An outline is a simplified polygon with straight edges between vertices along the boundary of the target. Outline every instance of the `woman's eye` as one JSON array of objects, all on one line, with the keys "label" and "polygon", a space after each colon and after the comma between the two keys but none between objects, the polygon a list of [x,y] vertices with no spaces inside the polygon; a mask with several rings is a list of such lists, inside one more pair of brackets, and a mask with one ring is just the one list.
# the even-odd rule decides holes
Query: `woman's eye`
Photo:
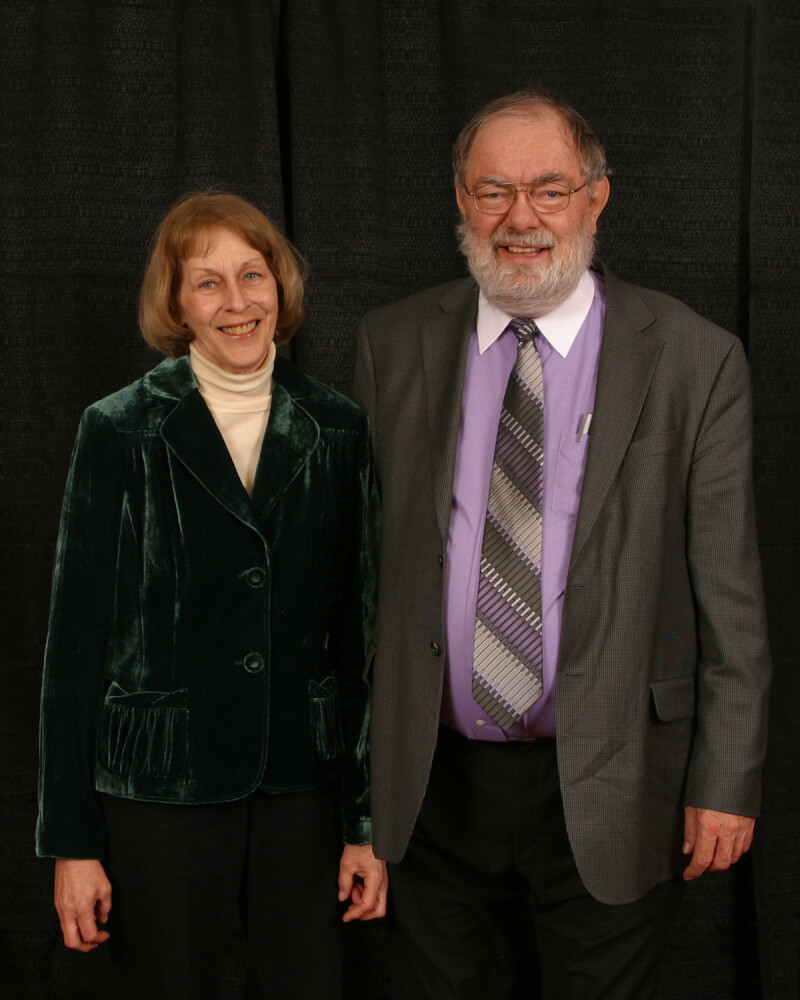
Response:
[{"label": "woman's eye", "polygon": [[252,281],[256,280],[260,277],[260,273],[256,271],[247,272],[244,276],[245,280]]},{"label": "woman's eye", "polygon": [[205,279],[200,283],[199,288],[206,290],[213,289],[215,286],[215,281],[211,279]]}]

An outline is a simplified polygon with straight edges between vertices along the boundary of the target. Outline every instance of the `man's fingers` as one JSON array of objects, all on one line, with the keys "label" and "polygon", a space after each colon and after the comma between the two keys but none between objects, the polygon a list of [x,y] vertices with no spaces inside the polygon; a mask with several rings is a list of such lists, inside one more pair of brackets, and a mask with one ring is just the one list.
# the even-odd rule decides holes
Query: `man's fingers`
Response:
[{"label": "man's fingers", "polygon": [[737,838],[739,853],[739,858],[752,847],[754,831],[754,824],[748,824],[744,830],[740,834]]},{"label": "man's fingers", "polygon": [[706,854],[695,851],[692,856],[692,860],[684,871],[683,878],[688,881],[699,877],[709,869],[712,859]]},{"label": "man's fingers", "polygon": [[714,859],[717,838],[715,834],[701,828],[697,833],[695,838],[691,862],[684,871],[684,880],[691,880],[700,876],[711,867]]},{"label": "man's fingers", "polygon": [[724,871],[737,862],[751,846],[755,820],[749,817],[707,809],[687,807],[685,811],[684,852],[691,851],[692,858],[684,873],[684,879],[689,880],[699,877],[706,871]]},{"label": "man's fingers", "polygon": [[683,854],[691,854],[694,850],[697,834],[697,811],[693,808],[686,808],[685,812],[684,837]]}]

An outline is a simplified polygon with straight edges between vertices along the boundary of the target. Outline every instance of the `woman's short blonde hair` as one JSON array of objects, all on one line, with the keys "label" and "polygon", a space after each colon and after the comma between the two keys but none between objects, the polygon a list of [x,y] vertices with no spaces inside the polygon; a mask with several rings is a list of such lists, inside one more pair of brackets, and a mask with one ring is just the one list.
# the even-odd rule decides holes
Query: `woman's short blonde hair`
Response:
[{"label": "woman's short blonde hair", "polygon": [[193,255],[199,243],[211,230],[222,227],[236,233],[264,257],[276,281],[279,298],[279,311],[275,336],[276,345],[291,339],[304,318],[303,293],[304,261],[290,242],[258,208],[238,196],[226,192],[208,191],[187,194],[170,209],[156,230],[146,267],[140,294],[139,317],[141,331],[147,343],[168,356],[177,357],[187,354],[194,334],[182,324],[178,298],[183,262]]}]

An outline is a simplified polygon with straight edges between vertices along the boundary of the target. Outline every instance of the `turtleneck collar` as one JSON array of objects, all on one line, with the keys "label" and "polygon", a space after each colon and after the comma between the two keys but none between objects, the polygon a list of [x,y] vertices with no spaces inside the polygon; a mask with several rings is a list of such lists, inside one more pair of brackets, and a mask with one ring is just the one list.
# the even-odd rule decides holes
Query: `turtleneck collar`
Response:
[{"label": "turtleneck collar", "polygon": [[265,363],[261,368],[253,372],[237,374],[224,370],[209,360],[197,350],[194,344],[190,344],[190,362],[202,396],[213,410],[248,412],[263,410],[269,406],[272,392],[272,378],[276,353],[274,341],[270,346]]}]

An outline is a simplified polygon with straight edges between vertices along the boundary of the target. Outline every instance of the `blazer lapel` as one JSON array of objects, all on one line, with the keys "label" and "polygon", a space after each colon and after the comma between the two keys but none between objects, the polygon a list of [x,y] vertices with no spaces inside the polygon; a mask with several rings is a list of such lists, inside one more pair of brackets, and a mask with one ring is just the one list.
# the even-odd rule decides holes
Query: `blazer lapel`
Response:
[{"label": "blazer lapel", "polygon": [[269,420],[262,445],[252,496],[253,504],[262,520],[268,514],[307,464],[318,443],[320,432],[318,424],[296,400],[287,387],[278,380],[282,374],[280,367],[276,364]]},{"label": "blazer lapel", "polygon": [[436,510],[443,543],[446,544],[452,500],[452,489],[466,357],[470,331],[475,322],[477,307],[477,290],[472,280],[464,280],[447,293],[440,302],[442,313],[422,323],[420,331],[427,400],[429,438],[431,446],[431,470]]},{"label": "blazer lapel", "polygon": [[260,533],[249,497],[241,481],[219,430],[196,385],[193,390],[183,397],[161,425],[161,435],[168,448],[210,495],[234,516]]},{"label": "blazer lapel", "polygon": [[634,291],[606,269],[605,273],[607,305],[588,455],[571,558],[573,564],[592,530],[606,495],[618,471],[636,426],[663,344],[660,339],[645,332],[654,320],[654,316]]},{"label": "blazer lapel", "polygon": [[276,360],[270,416],[262,445],[252,498],[247,494],[217,426],[197,387],[188,359],[181,359],[163,373],[156,369],[149,381],[150,392],[177,400],[175,407],[162,423],[161,434],[168,448],[204,488],[229,512],[263,536],[262,519],[272,508],[308,461],[317,444],[319,427],[303,408],[295,403],[292,393],[281,383],[283,364]]}]

